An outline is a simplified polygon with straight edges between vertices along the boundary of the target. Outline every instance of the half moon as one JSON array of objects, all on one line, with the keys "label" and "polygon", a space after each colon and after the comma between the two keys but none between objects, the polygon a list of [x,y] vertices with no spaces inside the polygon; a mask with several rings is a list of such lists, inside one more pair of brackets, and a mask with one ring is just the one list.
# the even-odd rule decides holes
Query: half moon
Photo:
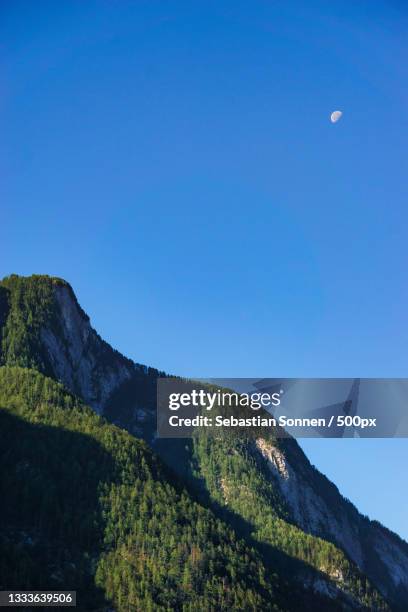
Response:
[{"label": "half moon", "polygon": [[330,117],[331,122],[334,123],[338,122],[339,120],[342,116],[343,112],[338,110],[333,112],[332,113]]}]

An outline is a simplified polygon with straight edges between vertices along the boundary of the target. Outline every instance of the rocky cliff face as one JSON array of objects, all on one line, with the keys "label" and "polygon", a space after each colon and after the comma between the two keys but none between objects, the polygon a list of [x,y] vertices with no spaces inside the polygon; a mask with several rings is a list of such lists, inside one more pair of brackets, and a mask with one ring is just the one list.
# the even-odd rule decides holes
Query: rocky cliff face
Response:
[{"label": "rocky cliff face", "polygon": [[402,600],[408,598],[408,545],[394,534],[375,522],[361,515],[352,504],[342,497],[335,486],[312,466],[294,440],[281,441],[280,447],[259,437],[256,442],[257,449],[267,462],[271,475],[290,511],[292,521],[306,532],[333,542],[341,548],[356,564],[387,596]]},{"label": "rocky cliff face", "polygon": [[[331,505],[311,485],[311,480],[305,472],[292,466],[283,450],[261,438],[255,442],[261,454],[266,459],[272,475],[278,487],[280,492],[291,512],[293,522],[309,533],[332,540],[340,546],[360,568],[363,564],[363,553],[359,535],[358,524],[349,520],[348,513],[340,512],[336,515],[332,512]],[[339,497],[339,502],[344,503],[343,499]],[[301,466],[307,470],[307,464]]]},{"label": "rocky cliff face", "polygon": [[63,383],[71,391],[77,394],[99,413],[103,413],[106,406],[113,393],[125,383],[135,378],[139,379],[150,374],[154,371],[133,362],[122,355],[103,340],[91,326],[89,318],[80,306],[70,285],[63,280],[46,277],[31,277],[27,279],[13,275],[4,280],[0,286],[0,336],[1,342],[0,363],[35,368]]},{"label": "rocky cliff face", "polygon": [[[152,443],[154,431],[155,403],[155,380],[160,373],[156,370],[133,363],[104,342],[92,327],[88,318],[79,305],[71,288],[66,282],[46,277],[32,277],[28,279],[10,277],[0,284],[0,336],[1,344],[0,363],[36,368],[62,382],[88,404],[114,422]],[[355,507],[341,496],[336,487],[311,466],[295,440],[282,440],[275,444],[260,437],[255,443],[255,451],[268,468],[269,478],[277,494],[288,509],[291,522],[306,533],[322,538],[337,545],[388,599],[395,610],[408,610],[408,544],[380,525],[359,514]],[[166,445],[166,453],[170,456],[181,445],[179,440],[173,450]],[[228,483],[228,497],[234,497],[234,492]],[[342,582],[343,576],[335,576],[336,582]]]},{"label": "rocky cliff face", "polygon": [[114,390],[135,374],[137,366],[117,353],[101,339],[91,326],[88,318],[79,307],[68,286],[57,286],[54,290],[55,304],[59,321],[59,327],[44,325],[40,331],[40,339],[53,370],[54,377],[62,382],[71,390],[79,395],[98,412],[103,412],[106,403]]}]

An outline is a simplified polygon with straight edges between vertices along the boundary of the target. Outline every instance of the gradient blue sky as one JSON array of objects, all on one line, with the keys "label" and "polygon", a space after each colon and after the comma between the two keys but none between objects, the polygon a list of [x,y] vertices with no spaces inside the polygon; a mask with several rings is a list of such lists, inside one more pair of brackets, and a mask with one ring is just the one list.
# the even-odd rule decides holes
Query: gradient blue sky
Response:
[{"label": "gradient blue sky", "polygon": [[[198,377],[325,376],[406,376],[408,335],[407,288],[407,49],[408,9],[399,1],[328,2],[323,0],[155,2],[95,1],[24,2],[3,0],[0,5],[0,275],[46,273],[69,280],[97,330],[118,349],[134,359],[174,373]],[[308,441],[303,444],[311,458],[362,511],[408,537],[407,441]],[[328,114],[338,108],[345,112],[341,122],[332,126]]]}]

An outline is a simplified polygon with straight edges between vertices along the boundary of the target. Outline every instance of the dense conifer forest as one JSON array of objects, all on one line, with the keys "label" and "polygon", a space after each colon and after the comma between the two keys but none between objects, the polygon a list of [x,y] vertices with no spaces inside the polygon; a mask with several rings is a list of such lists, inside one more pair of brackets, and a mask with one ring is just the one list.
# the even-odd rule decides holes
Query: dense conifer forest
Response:
[{"label": "dense conifer forest", "polygon": [[1,588],[77,589],[84,609],[101,608],[110,600],[118,610],[284,609],[279,603],[282,599],[276,577],[266,572],[259,556],[239,539],[232,530],[187,495],[143,442],[101,419],[57,383],[35,371],[16,367],[2,367],[0,371],[0,421],[1,489],[0,574]]}]

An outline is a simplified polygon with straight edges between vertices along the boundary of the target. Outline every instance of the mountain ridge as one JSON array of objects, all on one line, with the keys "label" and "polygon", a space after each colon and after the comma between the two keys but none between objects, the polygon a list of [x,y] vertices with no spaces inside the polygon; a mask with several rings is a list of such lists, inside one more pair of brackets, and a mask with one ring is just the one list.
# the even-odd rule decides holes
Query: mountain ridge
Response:
[{"label": "mountain ridge", "polygon": [[[132,362],[104,342],[91,326],[89,317],[82,309],[70,285],[61,279],[43,276],[23,278],[12,274],[0,283],[0,303],[1,365],[32,367],[61,382],[99,413],[131,433],[146,440],[195,492],[226,522],[232,515],[249,525],[248,541],[254,541],[260,549],[271,543],[283,553],[312,564],[315,569],[323,572],[342,591],[359,600],[359,578],[353,565],[369,576],[373,583],[391,603],[393,609],[399,609],[399,601],[408,602],[408,545],[395,534],[358,513],[357,509],[339,493],[338,489],[310,464],[295,441],[291,442],[260,440],[231,455],[232,460],[226,463],[220,449],[230,454],[231,441],[222,441],[218,447],[207,448],[205,440],[198,438],[184,448],[179,444],[170,445],[154,440],[155,418],[155,380],[162,372]],[[238,468],[249,480],[246,495],[255,500],[250,513],[236,480],[231,476]],[[292,531],[300,539],[298,546],[314,549],[306,555],[285,540]],[[213,477],[204,450],[217,464],[218,480]],[[285,506],[289,515],[280,519],[274,507],[277,503]],[[345,553],[330,552],[331,542]],[[269,497],[261,491],[273,491],[273,498]],[[275,528],[282,521],[282,535]],[[343,566],[342,572],[336,570],[336,563]],[[380,551],[376,545],[376,537],[381,543]],[[319,585],[323,592],[329,587]]]}]

